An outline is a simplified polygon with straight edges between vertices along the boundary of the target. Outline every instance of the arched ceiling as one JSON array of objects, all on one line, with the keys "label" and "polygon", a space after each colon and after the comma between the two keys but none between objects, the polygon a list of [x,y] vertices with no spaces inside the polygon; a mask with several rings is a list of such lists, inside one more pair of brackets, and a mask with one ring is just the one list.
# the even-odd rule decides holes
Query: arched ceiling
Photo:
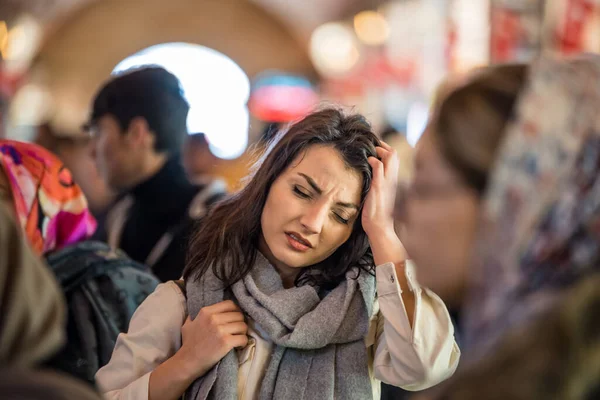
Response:
[{"label": "arched ceiling", "polygon": [[[278,0],[250,0],[273,14],[292,29],[299,38],[307,38],[311,31],[320,24],[332,20],[342,18],[362,9],[374,8],[386,2],[386,0],[306,0],[300,1]],[[0,19],[10,20],[24,12],[28,12],[43,21],[50,28],[67,20],[79,9],[86,7],[95,2],[107,2],[120,0],[3,0],[0,4]],[[144,0],[138,0],[136,4],[141,4]]]},{"label": "arched ceiling", "polygon": [[1,0],[0,5],[0,19],[10,21],[25,12],[37,19],[44,27],[45,35],[37,55],[32,64],[30,80],[48,90],[54,100],[48,120],[60,132],[73,135],[85,119],[92,95],[108,77],[113,67],[125,57],[154,44],[170,42],[190,42],[213,48],[227,55],[239,64],[250,77],[266,69],[278,69],[317,77],[307,54],[307,42],[313,29],[324,22],[345,16],[361,9],[380,5],[384,0],[213,0],[209,1],[187,0],[173,0],[166,3],[162,0]]},{"label": "arched ceiling", "polygon": [[30,79],[50,92],[53,102],[53,110],[48,119],[58,132],[73,134],[85,119],[91,98],[101,84],[106,80],[117,63],[128,56],[155,44],[171,42],[189,42],[212,48],[230,57],[251,77],[267,69],[276,69],[316,76],[305,49],[284,24],[256,4],[243,0],[208,1],[182,0],[171,2],[167,9],[162,0],[150,0],[143,3],[143,8],[138,1],[98,1],[81,8],[53,28],[32,65]]}]

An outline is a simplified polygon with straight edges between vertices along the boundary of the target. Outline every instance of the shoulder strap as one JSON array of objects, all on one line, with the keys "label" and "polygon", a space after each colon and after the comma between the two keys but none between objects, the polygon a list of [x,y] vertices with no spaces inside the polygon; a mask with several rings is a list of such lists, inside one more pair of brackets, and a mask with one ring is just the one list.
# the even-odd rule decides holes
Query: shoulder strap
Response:
[{"label": "shoulder strap", "polygon": [[226,194],[226,185],[224,181],[218,179],[212,181],[201,189],[191,202],[188,211],[188,217],[195,220],[204,217],[207,213],[210,205],[218,200]]},{"label": "shoulder strap", "polygon": [[188,211],[181,220],[171,226],[160,238],[150,252],[145,260],[145,264],[152,267],[159,261],[171,244],[175,236],[182,231],[190,220],[199,220],[207,214],[210,205],[218,200],[226,194],[226,187],[224,182],[219,180],[215,180],[201,189],[189,204]]},{"label": "shoulder strap", "polygon": [[120,247],[121,236],[127,219],[128,213],[134,202],[133,196],[126,196],[117,202],[108,213],[106,220],[107,241],[110,246],[115,249]]}]

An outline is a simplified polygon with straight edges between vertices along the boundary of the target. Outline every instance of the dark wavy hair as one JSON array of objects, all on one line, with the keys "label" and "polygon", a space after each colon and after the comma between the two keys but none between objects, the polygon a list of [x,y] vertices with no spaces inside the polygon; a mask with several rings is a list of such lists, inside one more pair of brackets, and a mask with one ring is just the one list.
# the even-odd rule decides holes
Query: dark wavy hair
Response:
[{"label": "dark wavy hair", "polygon": [[[272,184],[289,166],[296,157],[305,153],[308,148],[315,145],[329,146],[337,150],[347,166],[362,175],[361,209],[372,182],[372,171],[367,157],[377,157],[375,149],[380,143],[366,119],[360,114],[347,114],[336,108],[327,108],[312,113],[278,134],[271,142],[262,158],[255,164],[246,180],[246,185],[237,193],[219,203],[205,220],[190,242],[187,265],[183,275],[185,279],[198,279],[210,268],[227,287],[245,277],[252,268],[256,259],[261,231],[261,215]],[[363,229],[359,215],[348,240],[332,255],[321,263],[303,269],[296,280],[296,285],[310,284],[323,288],[334,287],[345,279],[346,272],[355,268],[359,274],[363,271],[374,273],[374,263],[367,236]]]}]

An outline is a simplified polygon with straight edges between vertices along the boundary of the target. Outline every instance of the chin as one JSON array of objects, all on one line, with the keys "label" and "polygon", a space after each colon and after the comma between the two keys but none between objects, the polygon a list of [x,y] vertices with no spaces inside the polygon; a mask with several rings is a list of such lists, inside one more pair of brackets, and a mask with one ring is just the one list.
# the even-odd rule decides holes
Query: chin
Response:
[{"label": "chin", "polygon": [[300,254],[296,253],[292,250],[284,249],[279,249],[281,250],[273,253],[276,259],[290,268],[302,268],[313,264],[309,258],[305,255]]}]

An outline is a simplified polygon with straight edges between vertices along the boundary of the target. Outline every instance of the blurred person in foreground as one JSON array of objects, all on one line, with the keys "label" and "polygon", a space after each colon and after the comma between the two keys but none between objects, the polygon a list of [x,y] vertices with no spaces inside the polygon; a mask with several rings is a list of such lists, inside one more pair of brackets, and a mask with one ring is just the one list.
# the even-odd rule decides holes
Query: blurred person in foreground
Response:
[{"label": "blurred person in foreground", "polygon": [[87,201],[81,189],[74,181],[69,170],[51,153],[34,144],[0,139],[0,192],[4,194],[6,199],[12,200],[12,207],[33,250],[39,255],[45,255],[76,243],[90,239],[98,225],[88,208]]},{"label": "blurred person in foreground", "polygon": [[187,119],[189,106],[183,95],[178,78],[161,67],[145,67],[116,75],[100,89],[94,99],[89,122],[86,126],[94,139],[94,153],[99,170],[111,188],[121,195],[108,212],[104,226],[100,227],[96,238],[124,251],[132,258],[151,267],[154,273],[163,281],[180,278],[185,264],[185,256],[188,239],[197,220],[205,215],[210,204],[220,198],[221,192],[212,192],[212,187],[193,184],[188,178],[182,164],[181,150],[187,135]]},{"label": "blurred person in foreground", "polygon": [[507,334],[497,343],[492,353],[465,368],[461,368],[451,380],[428,393],[415,397],[414,400],[480,400],[528,400],[533,399],[556,400],[594,400],[600,398],[600,329],[598,329],[598,319],[600,315],[600,276],[596,273],[576,284],[560,296],[560,301],[555,308],[546,309],[533,321],[518,327]]},{"label": "blurred person in foreground", "polygon": [[88,208],[86,199],[70,172],[56,156],[36,144],[0,139],[0,193],[9,204],[33,250],[44,259],[62,287],[69,309],[68,319],[66,324],[68,344],[53,360],[53,366],[91,383],[98,368],[108,362],[118,333],[126,331],[131,317],[139,304],[152,292],[159,282],[149,271],[147,267],[131,260],[121,253],[112,250],[107,244],[89,240],[96,227],[96,223]]},{"label": "blurred person in foreground", "polygon": [[0,392],[3,399],[35,400],[33,399],[63,400],[76,398],[84,400],[101,399],[89,387],[68,376],[43,367],[46,362],[54,356],[65,342],[64,324],[66,317],[66,308],[59,288],[51,272],[34,254],[29,247],[14,217],[11,201],[8,193],[0,190],[0,322]]},{"label": "blurred person in foreground", "polygon": [[566,61],[542,59],[529,66],[521,65],[497,66],[480,70],[466,83],[450,92],[441,102],[418,148],[415,177],[399,210],[408,234],[402,240],[418,267],[419,281],[435,290],[452,306],[461,309],[467,360],[476,360],[497,350],[494,345],[505,333],[529,323],[546,310],[560,306],[564,299],[562,292],[596,272],[600,265],[599,226],[600,212],[600,61],[596,56]]}]

